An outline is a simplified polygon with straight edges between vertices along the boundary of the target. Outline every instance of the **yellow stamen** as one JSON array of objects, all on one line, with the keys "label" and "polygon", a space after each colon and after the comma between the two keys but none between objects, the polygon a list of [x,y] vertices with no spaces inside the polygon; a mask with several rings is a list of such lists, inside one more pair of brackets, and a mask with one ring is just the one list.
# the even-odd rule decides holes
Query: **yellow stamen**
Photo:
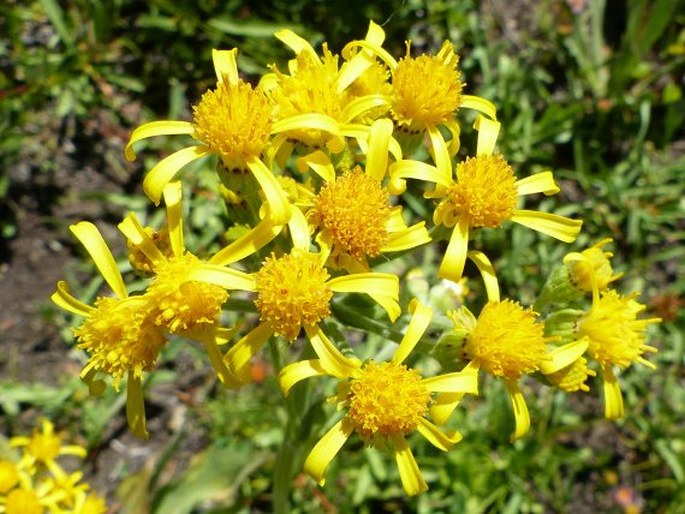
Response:
[{"label": "yellow stamen", "polygon": [[571,364],[554,373],[546,375],[547,379],[558,388],[566,392],[575,392],[580,390],[588,393],[589,387],[585,382],[589,376],[594,376],[597,374],[587,366],[587,359],[580,357]]},{"label": "yellow stamen", "polygon": [[255,275],[257,297],[255,303],[260,312],[261,320],[272,324],[275,332],[292,341],[298,336],[302,327],[313,326],[330,315],[330,302],[333,293],[326,283],[329,277],[327,271],[320,265],[319,256],[295,249],[292,253],[276,258],[273,254],[265,260],[262,267]]},{"label": "yellow stamen", "polygon": [[346,402],[348,408],[347,419],[353,423],[357,432],[364,438],[373,438],[377,436],[388,437],[410,433],[417,429],[421,418],[427,414],[431,395],[429,390],[421,384],[421,377],[418,372],[403,365],[390,362],[376,363],[370,360],[361,371],[361,376],[352,380]]},{"label": "yellow stamen", "polygon": [[589,355],[604,367],[617,366],[626,367],[635,361],[651,367],[655,367],[642,357],[643,353],[657,351],[654,347],[645,344],[647,326],[651,323],[660,322],[659,318],[637,319],[637,315],[645,309],[644,305],[636,301],[637,293],[626,296],[622,296],[613,290],[609,290],[604,293],[585,316],[578,321],[578,335],[582,337],[587,336],[590,342],[588,349]]},{"label": "yellow stamen", "polygon": [[451,186],[446,197],[435,211],[436,222],[449,227],[455,225],[457,220],[462,217],[469,218],[471,226],[497,228],[505,221],[511,218],[516,207],[517,195],[516,181],[512,168],[500,154],[492,155],[483,154],[475,157],[468,158],[456,166],[456,183]]},{"label": "yellow stamen", "polygon": [[206,92],[194,109],[194,136],[221,157],[224,165],[229,169],[244,169],[247,161],[253,158],[259,158],[268,141],[271,129],[271,105],[261,90],[254,90],[251,85],[241,81],[233,85],[227,81],[223,81],[218,84],[216,89]]},{"label": "yellow stamen", "polygon": [[181,256],[172,258],[157,265],[156,275],[154,280],[148,289],[147,295],[152,299],[156,308],[155,323],[173,333],[178,334],[183,334],[198,328],[215,325],[218,321],[222,306],[228,298],[228,292],[220,286],[198,281],[189,281],[187,278],[191,272],[199,267],[203,262],[191,253],[187,253]]},{"label": "yellow stamen", "polygon": [[515,380],[525,373],[530,373],[538,370],[541,362],[547,358],[546,339],[543,334],[544,324],[536,321],[536,313],[530,309],[524,310],[518,303],[507,299],[501,302],[489,302],[483,308],[474,327],[465,340],[464,351],[466,358],[477,362],[480,367],[493,375]]},{"label": "yellow stamen", "polygon": [[333,242],[341,250],[358,259],[377,256],[388,239],[386,224],[390,217],[389,193],[382,187],[378,180],[367,175],[357,168],[353,172],[348,172],[334,181],[323,186],[316,199],[313,211],[313,221],[321,227],[322,231],[328,234]]},{"label": "yellow stamen", "polygon": [[130,370],[141,371],[148,371],[152,369],[161,348],[167,341],[149,317],[150,306],[138,297],[123,299],[115,299],[103,297],[95,301],[95,311],[88,316],[81,326],[74,330],[78,343],[78,347],[88,352],[91,358],[89,368],[106,372],[114,378],[116,388],[122,376]]},{"label": "yellow stamen", "polygon": [[409,45],[407,45],[407,56],[399,61],[392,78],[393,94],[392,114],[399,125],[411,125],[422,127],[444,123],[452,120],[461,102],[461,92],[462,88],[461,73],[457,70],[458,56],[454,53],[451,43],[445,42],[439,54],[435,56],[423,55],[415,58],[409,57]]}]

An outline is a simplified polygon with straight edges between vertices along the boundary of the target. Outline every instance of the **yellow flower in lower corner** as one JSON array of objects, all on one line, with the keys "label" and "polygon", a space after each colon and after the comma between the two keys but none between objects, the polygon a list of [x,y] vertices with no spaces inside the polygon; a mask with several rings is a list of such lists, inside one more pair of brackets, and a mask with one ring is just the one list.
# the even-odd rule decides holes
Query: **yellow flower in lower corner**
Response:
[{"label": "yellow flower in lower corner", "polygon": [[323,486],[326,468],[350,436],[356,432],[366,444],[391,449],[395,458],[404,490],[409,495],[416,495],[428,489],[405,437],[417,431],[436,447],[446,452],[462,438],[456,430],[446,433],[426,419],[433,392],[456,391],[462,394],[477,394],[477,373],[473,370],[446,374],[424,379],[416,370],[409,368],[403,363],[427,328],[432,316],[432,310],[414,301],[409,308],[413,315],[404,337],[391,360],[387,362],[370,361],[362,363],[357,359],[343,356],[319,328],[311,327],[306,329],[318,358],[295,363],[285,367],[279,377],[281,387],[286,395],[297,382],[313,376],[333,376],[339,380],[338,393],[332,400],[346,412],[344,417],[331,428],[312,449],[304,464],[304,470]]},{"label": "yellow flower in lower corner", "polygon": [[523,179],[516,179],[512,168],[502,156],[493,152],[500,127],[500,123],[480,116],[476,121],[478,132],[477,156],[468,158],[455,166],[454,173],[449,159],[437,162],[437,166],[411,160],[400,161],[390,166],[391,192],[400,193],[406,188],[405,179],[410,178],[436,183],[436,190],[426,195],[439,199],[433,217],[435,225],[443,225],[452,230],[447,249],[439,269],[439,276],[456,282],[461,278],[468,250],[469,236],[475,227],[499,228],[505,221],[512,221],[565,242],[574,242],[580,230],[582,221],[540,211],[517,209],[518,197],[539,193],[551,195],[560,191],[550,171],[542,172]]}]

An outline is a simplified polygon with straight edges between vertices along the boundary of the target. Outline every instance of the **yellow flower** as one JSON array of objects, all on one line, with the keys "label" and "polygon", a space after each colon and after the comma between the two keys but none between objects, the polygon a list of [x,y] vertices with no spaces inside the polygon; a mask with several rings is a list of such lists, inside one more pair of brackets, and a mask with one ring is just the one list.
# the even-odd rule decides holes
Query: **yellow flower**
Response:
[{"label": "yellow flower", "polygon": [[91,395],[101,394],[106,385],[95,376],[99,371],[113,376],[115,389],[124,375],[128,375],[127,394],[127,418],[132,431],[140,437],[147,437],[142,386],[142,373],[152,371],[160,350],[167,343],[164,335],[154,323],[150,315],[154,306],[143,296],[129,297],[121,274],[114,258],[97,228],[90,222],[80,222],[70,227],[71,231],[84,246],[107,283],[115,293],[116,298],[100,297],[92,307],[71,296],[66,282],[60,281],[57,286],[57,290],[50,299],[61,308],[85,318],[81,326],[75,330],[78,346],[89,354],[89,360],[81,373],[81,379],[89,385]]},{"label": "yellow flower", "polygon": [[541,192],[547,195],[558,193],[559,189],[550,172],[542,172],[523,179],[516,180],[511,167],[501,156],[492,153],[500,127],[498,122],[479,117],[475,125],[479,129],[477,155],[458,164],[453,177],[451,164],[448,159],[434,166],[411,160],[403,160],[390,166],[391,192],[400,193],[406,188],[405,178],[412,178],[435,183],[438,187],[429,195],[440,199],[433,216],[435,223],[452,229],[450,240],[439,270],[439,276],[456,282],[461,278],[467,254],[469,236],[473,228],[483,227],[496,228],[509,220],[551,236],[565,242],[575,241],[583,222],[550,213],[515,208],[519,197]]},{"label": "yellow flower", "polygon": [[389,119],[381,119],[374,122],[370,129],[365,167],[363,172],[359,166],[338,176],[323,152],[315,152],[301,160],[324,179],[324,184],[307,206],[306,216],[319,231],[318,240],[324,251],[330,251],[329,263],[335,267],[344,268],[354,272],[368,270],[368,258],[375,258],[383,253],[407,250],[431,241],[423,221],[408,227],[403,220],[401,206],[392,206],[387,188],[381,183],[387,172],[388,158],[393,127]]},{"label": "yellow flower", "polygon": [[[143,295],[153,307],[149,315],[156,326],[164,331],[189,337],[204,344],[211,362],[220,380],[226,384],[234,383],[234,379],[223,363],[223,359],[217,344],[226,342],[234,334],[232,330],[221,328],[218,324],[223,305],[229,297],[225,288],[207,282],[190,279],[192,273],[206,263],[185,249],[183,231],[182,206],[182,188],[180,182],[173,182],[166,185],[163,193],[167,214],[166,240],[154,237],[147,228],[142,227],[135,214],[131,212],[118,227],[128,239],[129,245],[136,253],[136,261],[153,273],[152,281]],[[276,236],[280,230],[267,224],[254,230],[217,253],[210,259],[210,263],[231,263],[255,252]],[[252,289],[252,282],[244,279],[243,274],[237,271],[233,276],[230,289]]]},{"label": "yellow flower", "polygon": [[[496,109],[492,103],[480,97],[462,94],[463,84],[461,74],[457,67],[459,58],[450,42],[446,40],[436,55],[421,55],[415,58],[410,55],[411,42],[407,42],[406,56],[397,62],[382,46],[384,35],[382,29],[371,22],[371,27],[381,35],[374,38],[349,43],[343,51],[343,55],[347,55],[357,48],[362,48],[369,63],[375,63],[377,57],[390,69],[392,90],[387,100],[391,107],[391,114],[399,131],[409,135],[427,134],[430,141],[430,149],[438,167],[442,167],[459,149],[460,128],[455,116],[458,110],[463,107],[477,110],[492,119],[496,120]],[[443,126],[452,134],[448,146],[437,126]]]},{"label": "yellow flower", "polygon": [[[588,346],[584,341],[561,346],[551,352],[547,344],[557,338],[544,336],[544,323],[538,321],[536,311],[524,308],[517,302],[508,299],[500,300],[499,286],[492,265],[485,255],[480,252],[470,251],[467,256],[476,264],[484,279],[488,300],[477,317],[465,306],[447,313],[454,323],[454,332],[463,338],[463,357],[468,360],[467,369],[481,370],[504,380],[514,409],[515,425],[513,439],[517,439],[529,432],[530,418],[527,405],[518,385],[521,376],[535,372],[554,373],[578,357]],[[439,424],[444,424],[464,394],[449,392],[439,396],[431,409],[431,415]]]},{"label": "yellow flower", "polygon": [[613,255],[611,252],[603,251],[602,247],[611,242],[611,238],[606,238],[601,240],[592,246],[579,253],[586,259],[582,260],[572,260],[565,263],[568,269],[571,282],[579,289],[584,292],[592,292],[592,279],[596,280],[599,291],[605,290],[610,283],[620,278],[624,273],[614,273],[610,259]]},{"label": "yellow flower", "polygon": [[[331,278],[324,266],[326,255],[322,253],[314,254],[309,251],[310,240],[307,222],[300,210],[294,210],[293,220],[298,220],[297,224],[290,223],[294,246],[290,253],[277,257],[273,254],[264,261],[260,270],[252,274],[239,274],[244,281],[240,289],[257,292],[255,303],[260,314],[260,323],[232,347],[225,356],[230,368],[242,380],[247,379],[250,359],[273,334],[281,335],[291,341],[297,338],[303,328],[308,331],[317,327],[318,323],[329,316],[331,299],[334,293],[367,293],[388,313],[393,322],[401,312],[397,302],[399,293],[399,279],[395,275],[375,272],[344,275]],[[209,263],[192,272],[192,277],[231,289],[235,288],[237,271]]]},{"label": "yellow flower", "polygon": [[206,92],[194,110],[194,122],[176,121],[157,121],[144,124],[134,130],[125,149],[126,158],[131,161],[136,157],[133,146],[137,141],[159,135],[192,135],[200,144],[180,150],[165,158],[150,170],[144,180],[143,187],[148,196],[156,203],[160,201],[165,185],[170,182],[180,169],[191,162],[209,154],[217,155],[227,170],[249,170],[262,188],[269,207],[269,218],[274,225],[282,225],[289,220],[290,208],[284,193],[270,169],[262,162],[261,157],[274,130],[271,120],[271,105],[261,90],[253,88],[239,78],[236,61],[237,49],[227,51],[213,50],[212,54],[217,80],[217,89]]},{"label": "yellow flower", "polygon": [[646,344],[646,329],[651,324],[661,322],[661,318],[637,318],[647,307],[635,300],[639,296],[637,292],[624,296],[611,289],[600,292],[599,285],[605,281],[607,275],[605,267],[594,268],[596,261],[585,253],[571,253],[564,259],[567,264],[581,263],[588,267],[593,296],[591,308],[577,319],[575,335],[576,338],[587,342],[587,355],[597,362],[602,374],[605,405],[605,418],[610,419],[622,418],[624,414],[623,400],[619,384],[613,371],[613,367],[626,368],[636,361],[652,369],[656,369],[655,365],[642,357],[645,353],[658,351],[655,347]]},{"label": "yellow flower", "polygon": [[[276,31],[275,36],[293,50],[297,56],[288,65],[288,74],[283,73],[274,66],[271,73],[264,75],[260,82],[260,89],[264,90],[272,102],[276,119],[272,132],[279,134],[274,140],[270,153],[278,154],[278,161],[284,161],[292,149],[292,142],[296,141],[311,149],[326,148],[335,153],[342,151],[345,146],[345,137],[357,137],[364,127],[353,122],[363,119],[367,122],[370,113],[380,116],[388,109],[388,102],[380,95],[365,91],[364,87],[352,88],[353,84],[371,68],[367,58],[361,55],[353,56],[339,67],[339,56],[331,53],[324,42],[323,47],[323,56],[319,56],[307,41],[289,30]],[[366,40],[374,40],[380,35],[375,27],[370,27]],[[354,92],[361,92],[361,97]]]},{"label": "yellow flower", "polygon": [[405,437],[417,431],[437,448],[446,451],[462,438],[456,430],[446,433],[427,419],[432,393],[448,391],[477,394],[477,376],[474,370],[446,374],[424,379],[416,370],[407,367],[403,362],[411,352],[431,321],[433,310],[414,301],[409,307],[413,315],[406,332],[391,361],[362,363],[357,359],[343,356],[319,328],[309,327],[307,332],[318,358],[299,362],[286,366],[278,378],[286,396],[296,383],[313,376],[333,376],[339,380],[338,393],[332,400],[346,411],[346,415],[326,433],[310,452],[304,464],[304,470],[323,486],[326,468],[350,436],[356,432],[366,444],[391,448],[395,458],[404,490],[409,495],[416,495],[428,489]]}]

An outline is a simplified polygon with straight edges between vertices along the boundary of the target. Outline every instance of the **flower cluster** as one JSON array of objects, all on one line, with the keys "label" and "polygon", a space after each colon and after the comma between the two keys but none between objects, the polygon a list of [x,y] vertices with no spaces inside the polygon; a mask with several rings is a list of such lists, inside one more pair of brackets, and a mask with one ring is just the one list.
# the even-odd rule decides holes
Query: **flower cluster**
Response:
[{"label": "flower cluster", "polygon": [[[521,178],[496,147],[501,127],[493,103],[467,93],[454,48],[447,40],[435,55],[413,55],[411,43],[398,61],[383,47],[385,32],[371,21],[365,39],[350,42],[336,55],[324,44],[319,54],[306,40],[286,29],[275,34],[294,54],[285,68],[274,65],[254,86],[239,75],[236,50],[215,50],[212,56],[217,82],[193,107],[193,121],[154,121],[134,129],[124,152],[129,160],[137,158],[133,147],[153,136],[187,135],[196,142],[160,160],[145,176],[142,188],[155,204],[166,203],[166,227],[145,227],[132,213],[118,226],[127,240],[130,265],[148,281],[132,295],[97,227],[84,221],[71,227],[115,294],[98,298],[92,306],[78,301],[61,281],[52,300],[85,320],[75,331],[77,345],[90,355],[81,376],[95,395],[104,389],[103,377],[109,375],[115,388],[127,377],[127,418],[135,434],[147,436],[142,385],[170,336],[182,336],[202,344],[221,383],[235,389],[251,381],[251,360],[274,336],[291,343],[304,335],[313,358],[292,362],[277,371],[284,395],[307,378],[332,377],[339,385],[330,400],[343,414],[306,456],[304,469],[322,484],[326,468],[350,436],[393,453],[405,493],[414,496],[427,488],[406,438],[416,431],[439,450],[447,451],[463,436],[446,425],[463,396],[478,394],[478,375],[485,373],[503,379],[511,399],[515,420],[514,439],[525,436],[531,422],[519,383],[527,374],[567,391],[587,390],[586,379],[594,373],[587,365],[586,355],[598,364],[604,380],[608,418],[624,413],[613,367],[624,367],[654,348],[645,344],[645,327],[658,320],[636,318],[644,308],[632,295],[624,297],[606,288],[619,277],[608,263],[603,241],[579,254],[570,253],[562,269],[554,274],[533,310],[510,298],[502,299],[494,266],[485,253],[471,249],[480,232],[499,229],[511,221],[568,244],[576,240],[583,222],[552,213],[522,208],[524,198],[537,194],[552,195],[561,191],[550,170]],[[212,255],[198,257],[184,246],[181,183],[174,179],[188,163],[213,155],[230,219],[249,228]],[[461,303],[446,309],[417,298],[401,305],[401,273],[377,272],[381,263],[445,240],[446,248],[436,266],[443,282],[465,289],[463,271],[470,260],[481,273],[488,299],[477,316]],[[336,316],[339,295],[366,294],[388,325],[407,321],[405,332],[391,358],[361,360],[332,341],[326,323]],[[221,314],[231,293],[250,297],[259,319],[251,328],[223,327]],[[446,339],[459,347],[441,375],[425,376],[416,363],[420,348],[428,344],[435,352]],[[462,110],[475,110],[476,152],[461,149]],[[437,309],[454,327],[435,343],[427,334]],[[594,295],[590,310],[569,312],[571,302],[582,301],[586,292]],[[423,188],[424,209],[402,209],[416,201],[415,190]]]},{"label": "flower cluster", "polygon": [[0,457],[0,512],[7,514],[60,514],[68,512],[75,514],[104,514],[107,509],[104,499],[90,490],[89,484],[82,481],[83,473],[79,471],[67,472],[57,460],[62,456],[75,456],[82,459],[86,456],[86,450],[80,446],[63,444],[63,437],[55,432],[51,421],[43,420],[40,429],[36,429],[31,436],[17,436],[10,439],[11,454]]}]

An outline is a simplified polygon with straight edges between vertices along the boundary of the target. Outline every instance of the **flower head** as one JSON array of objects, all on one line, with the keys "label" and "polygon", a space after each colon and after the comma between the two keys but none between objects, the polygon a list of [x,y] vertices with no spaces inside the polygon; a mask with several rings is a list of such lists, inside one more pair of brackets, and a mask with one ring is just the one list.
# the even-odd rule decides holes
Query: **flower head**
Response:
[{"label": "flower head", "polygon": [[501,156],[493,152],[499,130],[500,124],[480,116],[474,125],[479,129],[477,155],[458,164],[453,172],[449,158],[436,159],[436,166],[410,160],[400,161],[390,166],[391,192],[400,194],[406,187],[404,178],[415,178],[436,183],[436,189],[426,195],[438,199],[433,218],[435,223],[452,229],[450,240],[439,270],[439,276],[456,282],[461,278],[468,251],[468,240],[473,229],[481,227],[496,228],[509,220],[566,242],[574,241],[583,222],[544,212],[519,209],[515,208],[518,197],[542,192],[547,195],[558,193],[559,189],[550,172],[544,172],[516,181],[511,167]]},{"label": "flower head", "polygon": [[326,270],[320,266],[319,257],[315,254],[295,250],[279,258],[272,255],[265,260],[262,267],[254,276],[257,295],[255,303],[260,313],[261,321],[273,325],[274,333],[293,340],[298,336],[302,328],[314,326],[330,315],[330,301],[334,293],[327,284],[330,276]]},{"label": "flower head", "polygon": [[609,237],[598,242],[592,246],[579,252],[584,258],[580,260],[569,260],[566,264],[571,282],[579,289],[584,292],[591,292],[593,289],[593,280],[596,281],[597,290],[602,291],[606,289],[610,283],[620,278],[624,273],[614,273],[610,259],[613,255],[611,252],[603,251],[602,247],[611,242]]},{"label": "flower head", "polygon": [[457,68],[459,60],[450,41],[445,41],[437,55],[421,55],[417,57],[410,57],[410,44],[407,43],[407,55],[398,61],[392,73],[392,106],[391,110],[393,117],[399,125],[409,125],[420,128],[430,125],[434,126],[451,122],[461,103],[461,94],[462,88],[461,73]]},{"label": "flower head", "polygon": [[271,116],[271,104],[261,90],[253,89],[251,85],[241,81],[232,84],[229,80],[222,80],[217,85],[216,89],[208,91],[203,95],[199,103],[193,108],[194,116],[194,137],[206,145],[212,153],[217,154],[228,169],[243,169],[249,161],[259,158],[269,140],[272,125]]},{"label": "flower head", "polygon": [[472,370],[424,378],[415,370],[403,364],[430,323],[433,311],[415,301],[409,306],[413,315],[406,332],[391,360],[386,362],[369,361],[362,364],[358,359],[343,356],[320,329],[309,330],[308,334],[318,358],[294,363],[284,368],[279,377],[282,389],[286,395],[294,385],[305,378],[326,375],[338,378],[338,393],[331,399],[345,411],[345,416],[329,430],[313,448],[305,461],[304,469],[320,483],[324,483],[324,471],[349,437],[356,432],[366,444],[391,449],[395,457],[405,492],[412,496],[428,489],[404,436],[417,431],[439,449],[446,451],[462,438],[457,431],[446,433],[426,419],[433,392],[449,390],[460,394],[477,393],[476,372]]}]

